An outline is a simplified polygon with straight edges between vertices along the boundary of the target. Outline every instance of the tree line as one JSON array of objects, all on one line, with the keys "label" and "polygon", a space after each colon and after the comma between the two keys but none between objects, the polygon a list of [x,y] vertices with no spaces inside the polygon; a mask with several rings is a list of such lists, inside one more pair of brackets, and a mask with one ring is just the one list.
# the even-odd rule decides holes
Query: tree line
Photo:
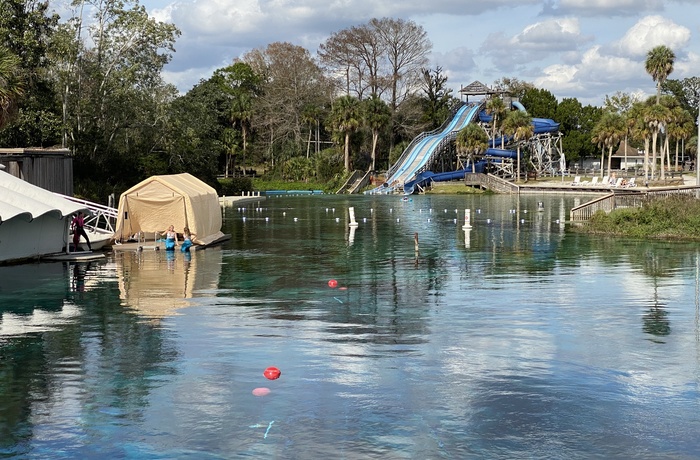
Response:
[{"label": "tree line", "polygon": [[[184,95],[163,80],[163,69],[172,57],[180,33],[175,25],[154,20],[136,0],[73,0],[69,17],[61,18],[49,10],[49,1],[4,0],[0,5],[0,147],[64,147],[73,152],[77,194],[102,201],[111,193],[118,193],[150,175],[190,172],[218,188],[217,177],[261,173],[276,179],[339,183],[350,169],[386,170],[416,135],[439,127],[461,103],[448,87],[444,69],[427,67],[432,46],[425,31],[416,22],[390,18],[377,19],[333,33],[314,52],[289,43],[278,42],[252,50],[198,83]],[[558,101],[555,96],[524,81],[503,77],[493,85],[521,99],[531,116],[551,118],[561,123],[565,156],[573,160],[597,155],[599,145],[608,146],[613,135],[601,134],[595,128],[605,113],[627,114],[625,94],[610,97],[605,108],[582,106],[575,98]],[[673,99],[688,111],[697,110],[698,81],[688,79],[681,81],[665,80],[658,86],[665,95],[659,100]]]}]

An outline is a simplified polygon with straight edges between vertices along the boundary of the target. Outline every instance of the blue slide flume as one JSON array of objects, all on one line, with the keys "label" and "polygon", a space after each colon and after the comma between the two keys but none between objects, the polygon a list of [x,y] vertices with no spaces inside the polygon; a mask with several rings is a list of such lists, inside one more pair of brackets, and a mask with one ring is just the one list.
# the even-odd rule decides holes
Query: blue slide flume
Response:
[{"label": "blue slide flume", "polygon": [[474,120],[480,109],[480,104],[467,104],[460,108],[447,126],[441,132],[428,134],[421,138],[406,150],[395,166],[390,170],[385,184],[369,192],[372,193],[391,193],[397,189],[403,189],[405,184],[415,177],[433,156],[442,141],[452,134],[454,135],[467,125]]}]

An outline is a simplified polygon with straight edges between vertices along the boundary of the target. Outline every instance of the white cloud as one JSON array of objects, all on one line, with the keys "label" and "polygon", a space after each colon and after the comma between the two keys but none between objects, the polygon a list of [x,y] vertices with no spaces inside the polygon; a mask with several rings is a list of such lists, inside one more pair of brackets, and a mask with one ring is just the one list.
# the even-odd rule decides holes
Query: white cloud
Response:
[{"label": "white cloud", "polygon": [[578,19],[572,18],[557,18],[529,25],[521,32],[513,37],[510,42],[511,46],[523,49],[543,50],[547,51],[576,49],[581,42],[589,41],[590,38],[582,37]]},{"label": "white cloud", "polygon": [[700,54],[693,52],[689,52],[684,60],[677,60],[674,65],[674,71],[670,78],[676,79],[687,78],[700,75]]},{"label": "white cloud", "polygon": [[676,24],[673,20],[660,16],[647,16],[642,18],[632,27],[627,32],[615,45],[619,50],[623,54],[635,57],[639,57],[646,56],[647,52],[654,47],[662,44],[667,46],[677,53],[679,49],[685,47],[689,42],[691,37],[691,33],[689,29],[683,26]]}]

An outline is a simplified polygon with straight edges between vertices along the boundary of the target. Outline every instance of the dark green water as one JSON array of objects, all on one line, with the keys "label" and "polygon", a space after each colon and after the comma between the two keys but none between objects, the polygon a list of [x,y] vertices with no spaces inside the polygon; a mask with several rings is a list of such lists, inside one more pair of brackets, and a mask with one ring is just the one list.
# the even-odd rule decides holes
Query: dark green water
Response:
[{"label": "dark green water", "polygon": [[[413,197],[409,202],[393,197],[321,197],[276,198],[225,210],[225,231],[233,236],[224,246],[190,254],[157,252],[111,254],[105,262],[79,265],[49,263],[0,268],[0,458],[278,458],[282,459],[449,458],[582,458],[690,459],[700,457],[700,248],[695,244],[603,239],[565,233],[563,222],[576,199],[568,196]],[[283,371],[279,380],[267,380],[262,373],[270,365]],[[353,232],[347,224],[348,207],[354,207],[359,226]],[[472,231],[463,232],[464,209],[471,209]],[[254,388],[269,388],[267,396],[253,396]],[[418,233],[419,251],[415,252],[414,233]]]}]

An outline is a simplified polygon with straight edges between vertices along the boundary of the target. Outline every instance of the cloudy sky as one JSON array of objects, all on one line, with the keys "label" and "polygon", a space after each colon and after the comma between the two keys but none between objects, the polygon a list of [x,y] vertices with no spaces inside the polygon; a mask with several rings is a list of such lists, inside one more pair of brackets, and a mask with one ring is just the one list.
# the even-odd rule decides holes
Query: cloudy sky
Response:
[{"label": "cloudy sky", "polygon": [[411,19],[423,27],[432,43],[431,67],[441,66],[449,78],[448,85],[455,90],[476,80],[489,85],[501,77],[515,77],[551,91],[557,98],[575,97],[585,104],[601,105],[605,97],[618,91],[646,95],[655,93],[654,83],[644,69],[645,54],[654,46],[664,43],[676,53],[675,69],[670,78],[678,79],[700,75],[700,0],[429,0],[142,0],[149,13],[160,20],[174,23],[183,32],[176,44],[177,51],[166,69],[165,79],[185,92],[199,81],[251,49],[260,48],[279,40],[305,47],[314,55],[319,46],[331,33],[381,17]]}]

